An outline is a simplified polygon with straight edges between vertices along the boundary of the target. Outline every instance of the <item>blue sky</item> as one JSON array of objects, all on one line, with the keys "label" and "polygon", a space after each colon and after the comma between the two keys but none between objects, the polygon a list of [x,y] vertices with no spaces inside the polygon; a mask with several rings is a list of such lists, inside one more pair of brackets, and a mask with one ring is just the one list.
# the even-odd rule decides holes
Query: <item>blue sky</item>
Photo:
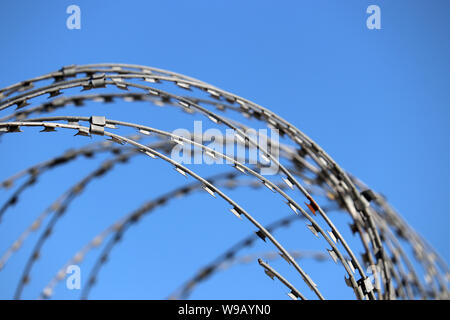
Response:
[{"label": "blue sky", "polygon": [[[449,1],[443,1],[175,1],[10,1],[2,3],[0,14],[0,87],[58,69],[64,65],[103,62],[119,62],[146,65],[179,72],[205,81],[249,99],[274,111],[295,125],[317,142],[344,168],[384,194],[405,219],[449,261],[448,234],[449,218],[447,208],[450,154],[448,147],[450,111],[450,40]],[[236,225],[228,220],[227,208],[199,193],[186,201],[174,202],[140,224],[118,248],[93,291],[92,298],[163,298],[199,266],[213,258],[234,241],[216,225],[233,226],[232,234],[238,238],[252,231],[248,226]],[[151,183],[145,183],[134,165],[126,165],[89,187],[90,191],[76,201],[56,232],[54,241],[50,241],[32,276],[32,281],[23,294],[25,298],[35,298],[39,289],[72,253],[115,217],[123,215],[144,201],[184,182],[179,176],[164,176],[159,167],[150,167],[141,159],[136,159],[136,166],[141,166]],[[0,248],[2,252],[28,223],[60,192],[96,166],[87,160],[46,176],[42,181],[24,196],[25,203],[13,208],[0,226]],[[250,265],[225,271],[197,289],[193,298],[283,298],[285,288],[262,278],[260,268]],[[18,137],[4,139],[0,145],[0,180],[35,162],[60,153],[73,143],[66,141],[72,136],[41,138],[31,133]],[[10,298],[31,244],[27,245],[0,274],[0,298]],[[316,272],[318,278],[329,283],[326,297],[351,297],[351,293],[341,287],[343,275],[320,265]],[[73,3],[81,7],[81,30],[68,30],[66,8]],[[381,30],[368,30],[366,9],[371,3],[381,7]],[[78,293],[59,286],[56,298],[78,298]],[[157,115],[159,127],[171,128],[171,118]],[[275,203],[253,204],[255,210],[277,209]],[[115,111],[118,117],[134,118],[122,108]],[[290,249],[301,249],[300,242],[292,242]],[[262,245],[254,250],[266,251],[274,248]],[[85,107],[82,111],[88,116],[93,112]],[[315,266],[306,260],[304,269]],[[149,111],[146,123],[153,124]],[[1,201],[8,196],[2,190]]]}]

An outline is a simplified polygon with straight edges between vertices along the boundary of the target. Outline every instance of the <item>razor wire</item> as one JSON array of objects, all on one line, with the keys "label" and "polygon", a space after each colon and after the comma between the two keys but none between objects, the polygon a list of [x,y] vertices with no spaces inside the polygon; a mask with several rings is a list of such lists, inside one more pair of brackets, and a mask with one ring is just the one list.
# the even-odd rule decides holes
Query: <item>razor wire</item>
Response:
[{"label": "razor wire", "polygon": [[[356,259],[346,243],[340,236],[340,234],[331,222],[326,216],[317,204],[307,192],[287,170],[281,165],[270,155],[264,149],[264,154],[273,160],[286,173],[289,183],[294,183],[307,198],[310,203],[308,206],[314,215],[317,209],[318,210],[332,229],[335,238],[341,241],[346,251],[350,253],[352,260],[348,262],[354,264],[353,268],[356,266],[360,274],[364,276],[364,272],[361,268],[357,259]],[[190,108],[191,105],[206,114],[209,118],[215,122],[220,122],[237,131],[238,135],[237,136],[255,146],[260,151],[260,147],[243,132],[231,123],[223,118],[197,105],[190,103],[186,100],[162,91],[161,90],[157,91],[153,90],[153,93],[167,97],[171,97],[178,100],[180,104],[183,108]],[[347,272],[354,288],[357,286],[348,263],[344,261],[341,253],[337,251],[333,243],[330,239],[319,226],[309,217],[307,218],[313,223],[313,227],[324,236],[324,239],[332,246],[332,250],[327,250],[334,256],[341,260],[343,265]],[[34,90],[31,96],[37,96],[46,92],[50,94],[51,97],[59,94],[59,88],[57,93],[52,89],[47,88],[44,90]],[[126,89],[130,86],[140,87],[139,85],[133,84],[124,84],[120,78],[110,78],[115,80],[112,83],[116,84],[119,88]],[[288,205],[295,210],[299,209],[304,215],[308,214],[295,203],[288,202]],[[61,86],[65,88],[80,85],[77,81],[70,81],[70,84]],[[217,92],[210,89],[206,89],[209,93],[217,98]],[[85,89],[91,87],[93,82],[89,82],[82,87]],[[99,86],[104,87],[107,82],[104,78]],[[295,266],[297,270],[301,273],[303,277],[305,276],[298,266]],[[362,295],[361,290],[359,290],[357,294]],[[374,295],[371,291],[367,294]],[[116,83],[120,81],[120,85]]]},{"label": "razor wire", "polygon": [[[123,136],[102,130],[102,135],[109,137],[114,141],[120,144],[128,143],[136,147],[141,151],[153,158],[159,158],[173,166],[175,170],[184,176],[190,176],[204,184],[204,189],[213,196],[215,197],[214,192],[218,195],[233,207],[229,210],[241,220],[243,215],[248,220],[257,228],[277,247],[290,263],[295,268],[319,299],[324,299],[316,285],[300,266],[289,255],[285,248],[251,215],[241,206],[214,185],[185,166],[176,162],[170,158],[155,150]],[[77,130],[76,135],[82,135],[86,136],[90,134],[92,128],[85,127],[78,124],[51,123],[49,122],[29,121],[31,122],[9,122],[5,124],[0,123],[0,127],[5,126],[9,132],[11,127],[43,127],[46,132],[54,131],[56,128]],[[27,275],[33,263],[39,257],[36,254],[44,240],[37,243],[34,253],[28,261],[25,268],[23,275],[16,291],[15,298],[20,298],[21,292],[23,287],[28,281]],[[239,164],[240,168],[245,171],[261,178],[264,183],[272,188],[277,188],[279,193],[284,193],[271,182],[258,174],[243,164]],[[318,224],[302,209],[297,205],[302,213],[307,218],[319,228]],[[50,230],[56,220],[55,215],[50,222],[49,226]],[[83,117],[68,117],[73,120],[75,119],[85,120]],[[151,130],[153,129],[145,126],[137,126],[146,130]],[[172,137],[175,135],[168,133],[164,133]],[[43,240],[48,235],[45,232]],[[63,206],[61,213],[63,213],[65,208]],[[157,130],[161,133],[164,131]]]},{"label": "razor wire", "polygon": [[[1,260],[3,265],[4,265],[13,252],[18,250],[28,234],[37,230],[41,224],[42,220],[49,215],[50,212],[55,210],[62,201],[61,199],[58,199],[32,223],[30,227],[16,240]],[[82,180],[83,189],[93,179],[103,176],[108,171],[112,169],[114,162],[125,162],[131,157],[139,153],[135,152],[131,152],[128,154],[121,153],[114,149],[113,150],[113,154],[119,154],[114,161],[107,161],[91,174]],[[220,176],[227,179],[225,186],[228,188],[234,188],[238,185],[230,184],[236,177],[237,172],[231,172]],[[64,195],[67,200],[71,194],[75,195],[79,195],[81,190],[79,183],[71,187],[69,195]],[[99,239],[104,238],[113,227],[111,227],[95,238],[91,243],[98,243]],[[86,248],[75,255],[71,262],[80,262],[80,257],[84,256]],[[155,146],[161,148],[168,145],[171,142],[162,141]],[[165,196],[168,198],[158,198],[156,204],[166,203],[166,201],[171,197]],[[81,149],[70,152],[70,155],[81,153],[84,153],[86,148],[81,148]],[[262,186],[261,184],[252,182],[248,184],[254,188],[258,188]],[[136,213],[127,216],[129,221],[135,221]],[[90,152],[104,152],[103,148],[96,150],[90,149]],[[190,189],[190,188],[183,187],[182,190],[186,195]],[[144,208],[150,208],[154,209],[154,205],[145,204]],[[280,183],[279,188],[288,188],[284,183]],[[68,208],[70,202],[67,202],[64,207],[65,212]],[[51,160],[43,163],[52,164],[55,162]],[[64,275],[64,271],[59,271],[58,276]],[[29,276],[28,273],[23,277],[29,281]],[[48,292],[52,289],[48,287],[43,292]],[[175,192],[168,195],[179,194],[179,190]],[[37,255],[37,251],[31,256],[33,257]],[[62,164],[68,162],[64,161],[57,163]],[[61,159],[60,155],[54,159]],[[48,231],[47,231],[42,234],[46,236]],[[241,180],[239,186],[243,185]],[[102,147],[106,147],[102,142]],[[106,256],[108,254],[102,254],[102,256]],[[15,177],[20,176],[18,173]],[[115,225],[119,225],[118,221]],[[141,212],[141,208],[138,212]],[[309,192],[314,193],[314,191]],[[262,237],[264,241],[266,240]]]},{"label": "razor wire", "polygon": [[[267,230],[230,198],[213,185],[189,169],[153,149],[125,137],[104,130],[120,127],[130,127],[142,132],[151,132],[168,137],[176,141],[197,146],[214,157],[221,157],[232,162],[237,170],[252,175],[269,189],[283,196],[287,201],[288,206],[297,214],[301,214],[312,224],[307,226],[314,234],[321,235],[331,248],[328,252],[335,262],[339,261],[347,273],[346,282],[355,292],[356,298],[383,299],[413,297],[412,287],[420,292],[422,298],[447,298],[449,273],[447,265],[389,206],[385,200],[342,170],[321,148],[294,126],[270,111],[249,101],[198,80],[163,70],[133,65],[102,64],[82,66],[70,66],[40,77],[24,81],[0,90],[0,112],[16,104],[18,110],[0,118],[0,133],[21,132],[20,127],[41,126],[46,133],[61,128],[77,130],[78,135],[88,136],[92,134],[109,136],[114,142],[130,144],[150,156],[160,158],[171,164],[181,174],[191,176],[204,184],[204,189],[212,195],[216,193],[232,205],[232,212],[239,217],[244,216],[257,227],[262,234],[273,242],[319,298],[323,298],[311,279]],[[239,162],[197,143],[194,139],[186,139],[155,128],[96,116],[90,118],[67,116],[27,119],[33,113],[43,114],[51,112],[70,103],[82,106],[86,100],[113,102],[117,97],[129,101],[147,101],[156,105],[169,104],[179,107],[188,113],[196,112],[205,116],[214,123],[233,129],[237,139],[247,146],[255,147],[265,158],[279,167],[286,185],[301,192],[306,199],[305,204],[314,216],[309,215],[293,198],[289,196],[275,183]],[[299,149],[290,146],[293,156],[289,159],[294,166],[312,171],[316,176],[312,183],[332,196],[343,211],[347,212],[353,221],[352,230],[360,239],[364,250],[361,263],[329,217],[304,186],[298,181],[298,177],[267,150],[250,137],[238,123],[209,110],[206,106],[215,106],[217,111],[233,110],[248,118],[256,119],[279,131],[281,136],[286,137]],[[416,274],[415,269],[406,256],[395,236],[391,233],[391,229],[402,235],[415,252],[415,257],[426,271],[426,284],[422,285]],[[82,91],[104,88],[112,86],[120,89],[143,91],[139,93],[83,95],[58,97],[66,89],[82,87]],[[156,88],[157,84],[170,82],[180,88],[207,94],[217,102],[199,97],[181,96]],[[364,271],[363,265],[378,265],[381,269],[383,288],[374,288]],[[34,99],[48,93],[50,98],[56,98],[41,105],[25,109]],[[26,171],[32,175],[17,192],[36,182],[33,171]],[[331,230],[326,232],[313,216],[320,217]],[[17,193],[5,204],[5,208],[17,202]],[[55,82],[35,88],[39,83],[51,80]],[[262,263],[265,270],[277,274],[271,267]],[[278,278],[289,287],[290,283],[280,274]],[[139,80],[154,84],[150,86],[134,82]],[[296,297],[300,297],[296,288],[290,288]],[[78,124],[84,121],[89,122],[90,128]],[[359,281],[353,276],[356,270],[359,274]],[[401,260],[410,273],[406,275]],[[11,180],[6,180],[5,188],[10,185]],[[69,124],[54,122],[64,120]],[[393,253],[395,257],[389,257],[388,252]]]}]

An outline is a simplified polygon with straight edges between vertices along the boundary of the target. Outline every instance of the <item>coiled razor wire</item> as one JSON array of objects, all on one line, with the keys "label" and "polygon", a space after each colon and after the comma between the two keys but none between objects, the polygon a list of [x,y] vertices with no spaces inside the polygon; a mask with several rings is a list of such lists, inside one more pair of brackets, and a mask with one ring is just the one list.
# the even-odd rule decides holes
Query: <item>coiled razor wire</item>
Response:
[{"label": "coiled razor wire", "polygon": [[[271,225],[264,227],[258,220],[258,213],[251,214],[222,190],[249,184],[268,187],[274,194],[280,195],[296,217],[302,217],[313,234],[325,241],[330,258],[343,267],[346,274],[345,284],[354,290],[356,299],[417,299],[448,299],[449,270],[443,259],[390,207],[385,198],[370,189],[358,179],[343,171],[324,150],[297,128],[271,111],[252,102],[203,82],[183,75],[159,69],[142,66],[121,64],[98,64],[80,66],[68,66],[54,72],[15,84],[0,90],[0,135],[18,132],[27,127],[41,127],[43,132],[52,132],[58,129],[72,130],[81,136],[95,135],[109,137],[110,141],[89,145],[76,150],[70,150],[60,156],[38,164],[16,174],[2,182],[1,187],[11,188],[15,181],[27,178],[0,208],[0,217],[20,199],[20,195],[46,171],[75,160],[81,155],[88,157],[101,152],[112,153],[112,157],[54,201],[22,234],[3,255],[0,262],[2,268],[31,232],[37,231],[45,218],[51,216],[26,263],[14,297],[19,299],[25,286],[29,282],[32,268],[58,220],[88,183],[113,169],[116,163],[126,163],[133,155],[144,154],[150,158],[163,160],[181,174],[194,178],[197,182],[168,193],[145,204],[106,229],[74,256],[69,262],[81,262],[86,253],[110,237],[91,273],[88,284],[83,290],[82,298],[86,298],[110,252],[128,227],[139,220],[141,216],[176,196],[190,194],[192,190],[203,189],[214,197],[219,196],[231,206],[230,211],[240,219],[245,218],[257,228],[256,237],[272,243],[279,251],[280,256],[295,269],[317,298],[324,299],[319,287],[291,254],[272,234],[275,228]],[[256,148],[262,159],[278,166],[279,174],[267,177],[257,172],[265,163],[249,167],[246,160],[228,156],[198,142],[193,134],[186,138],[151,126],[111,119],[95,115],[91,117],[61,116],[30,118],[33,114],[45,115],[70,105],[81,106],[90,101],[112,103],[118,99],[132,102],[141,101],[158,106],[171,105],[189,114],[205,117],[217,127],[232,129],[235,134],[233,141],[246,148]],[[174,144],[183,144],[195,147],[196,151],[215,159],[221,159],[234,168],[233,172],[206,178],[169,157],[169,153]],[[248,132],[247,127],[233,118],[222,116],[225,111],[241,114],[279,132],[290,143],[282,144],[268,139],[268,145],[262,145]],[[351,230],[361,241],[363,252],[358,258],[324,208],[339,209],[352,219]],[[218,261],[206,267],[173,297],[187,297],[198,282],[202,281],[249,243],[248,239],[225,253]],[[294,299],[305,299],[308,294],[302,293],[287,279],[261,258],[257,261],[269,277],[276,278],[289,289],[289,296]],[[63,267],[41,293],[40,298],[50,298],[56,284],[65,277]],[[123,89],[126,93],[104,93],[69,95],[70,90],[79,87],[83,91],[113,88]],[[368,266],[376,266],[380,269],[381,284],[374,286],[365,271]],[[162,89],[165,83],[172,83],[190,94],[181,96]],[[127,128],[137,130],[139,135],[129,136],[114,133],[108,130],[122,130]],[[142,144],[143,136],[156,136],[160,141]],[[38,104],[34,99],[48,94],[48,101]],[[294,197],[287,194],[287,188],[299,191]],[[315,199],[324,195],[327,200],[324,205]],[[273,154],[273,146],[279,147],[280,154]],[[424,272],[423,280],[419,274],[418,265]],[[410,248],[415,253],[412,258],[407,253]],[[15,105],[17,110],[6,114]],[[298,202],[304,201],[306,210]],[[244,174],[246,178],[245,183],[240,179]]]}]

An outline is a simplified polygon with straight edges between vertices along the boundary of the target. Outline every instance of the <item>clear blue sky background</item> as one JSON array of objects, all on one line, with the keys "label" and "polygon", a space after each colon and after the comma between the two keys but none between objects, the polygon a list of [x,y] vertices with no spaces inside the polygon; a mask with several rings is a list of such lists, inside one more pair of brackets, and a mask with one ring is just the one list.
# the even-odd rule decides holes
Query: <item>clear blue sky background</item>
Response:
[{"label": "clear blue sky background", "polygon": [[[0,10],[0,87],[58,69],[64,65],[103,62],[120,62],[153,66],[189,75],[245,97],[271,109],[290,121],[316,141],[344,168],[386,195],[392,205],[449,261],[448,234],[449,217],[447,209],[449,196],[450,78],[450,1],[368,1],[362,0],[338,1],[63,1],[3,1]],[[199,194],[184,202],[174,202],[145,220],[131,232],[115,251],[92,293],[92,298],[164,298],[202,264],[213,258],[237,239],[253,230],[250,226],[230,218],[227,207],[206,195]],[[163,165],[154,168],[139,158],[89,187],[89,191],[76,201],[55,231],[33,273],[31,282],[24,292],[24,298],[34,298],[55,272],[76,250],[109,223],[146,200],[183,183],[183,179]],[[95,167],[94,161],[86,160],[45,176],[40,183],[24,195],[24,202],[7,213],[0,227],[0,248],[2,253],[24,227],[46,207],[57,194]],[[199,287],[192,298],[284,298],[285,287],[266,278],[256,263],[224,272]],[[0,146],[0,180],[35,162],[60,153],[70,145],[81,145],[69,135],[40,138],[28,129],[28,134],[4,138]],[[314,274],[317,283],[323,283],[325,297],[332,298],[351,297],[351,292],[343,286],[343,268],[323,266],[304,261],[305,269]],[[11,298],[24,261],[31,248],[31,241],[0,273],[0,298]],[[66,29],[66,7],[71,4],[80,5],[82,14],[82,30]],[[366,9],[371,3],[381,6],[382,30],[366,29]],[[290,249],[299,249],[313,238],[288,232],[286,236]],[[161,117],[155,125],[150,111],[147,117],[137,117],[149,125],[174,129],[168,117]],[[62,285],[57,287],[55,298],[78,298],[79,292],[68,290]],[[263,215],[280,202],[248,205]],[[85,280],[93,259],[82,265],[82,279]],[[121,107],[115,115],[128,119],[134,118]],[[83,108],[84,115],[96,114],[93,109]],[[146,182],[134,166],[143,167]],[[273,247],[261,245],[254,250],[267,251]],[[233,228],[229,235],[218,225]],[[0,200],[6,199],[7,193],[1,191]],[[282,262],[274,265],[284,270]]]}]

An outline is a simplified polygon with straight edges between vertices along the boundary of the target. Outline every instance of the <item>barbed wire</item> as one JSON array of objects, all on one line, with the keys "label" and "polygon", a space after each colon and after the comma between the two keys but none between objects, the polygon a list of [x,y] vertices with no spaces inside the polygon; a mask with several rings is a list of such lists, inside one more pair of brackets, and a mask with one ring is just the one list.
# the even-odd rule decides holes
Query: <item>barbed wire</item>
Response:
[{"label": "barbed wire", "polygon": [[[18,179],[26,174],[30,174],[35,180],[41,175],[47,171],[61,165],[67,164],[71,161],[75,160],[78,155],[83,155],[92,158],[96,153],[109,152],[117,157],[112,162],[120,161],[126,163],[133,156],[141,154],[135,149],[124,147],[122,149],[113,145],[109,140],[104,142],[97,143],[75,150],[70,150],[61,155],[38,164],[20,172],[5,180],[3,184],[9,187]],[[33,222],[10,247],[0,260],[0,269],[3,267],[13,252],[17,251],[31,232],[37,231],[41,223],[63,200],[59,198]],[[110,170],[114,168],[111,164],[111,161],[107,161],[97,170],[102,170],[102,174],[91,174],[82,180],[85,186],[95,178],[101,177]],[[163,140],[152,144],[152,148],[161,149],[168,153],[175,142]],[[72,193],[76,193],[72,190],[77,190],[76,195],[80,194],[80,188],[76,184],[70,188],[71,193],[65,194],[63,198],[67,198]],[[135,134],[129,138],[139,141],[143,137]],[[280,184],[278,188],[284,188],[286,184]],[[253,187],[260,187],[260,184],[253,184]],[[123,149],[127,149],[130,151],[125,154]],[[234,177],[231,173],[227,177]],[[230,179],[227,184],[231,183]],[[195,135],[191,135],[193,136],[195,140]],[[246,161],[241,159],[240,161]],[[161,136],[156,137],[161,138]]]},{"label": "barbed wire", "polygon": [[[309,207],[315,215],[316,210],[318,210],[327,223],[331,228],[335,238],[341,242],[346,250],[352,258],[352,260],[360,274],[364,275],[364,272],[360,266],[358,261],[351,251],[343,238],[341,237],[339,232],[331,222],[326,215],[308,193],[288,171],[274,159],[269,159],[274,161],[287,176],[291,183],[297,186],[301,192],[305,195],[310,202]],[[176,96],[159,90],[158,95],[161,95],[165,97],[171,97],[178,100],[179,102],[184,108],[194,106],[199,110],[207,115],[210,119],[214,119],[216,123],[220,122],[237,131],[240,137],[254,146],[259,150],[263,151],[265,155],[270,158],[274,158],[265,150],[261,150],[260,146],[253,141],[250,137],[224,118],[197,105],[187,102],[185,98],[184,101]],[[339,252],[330,239],[318,225],[309,218],[315,228],[323,235],[325,240],[333,247],[329,252],[338,258],[342,263],[348,273],[353,286],[356,288],[356,282],[349,267],[348,262],[344,261],[341,253]],[[36,96],[45,93],[45,90],[34,90],[30,96]],[[140,87],[138,85],[127,83],[128,84],[121,83],[122,88],[130,86]],[[294,203],[293,205],[303,213],[301,214],[307,214],[299,206]],[[70,85],[76,86],[81,84],[73,83],[77,81],[71,81]],[[53,93],[52,89],[47,88],[48,92],[46,93]],[[297,265],[295,266],[300,273],[302,273]],[[122,79],[116,79],[120,83]],[[67,87],[67,85],[59,85],[63,87]],[[205,89],[208,91],[211,93],[210,89]],[[361,295],[361,290],[357,293]],[[135,75],[131,75],[132,78]],[[111,82],[116,84],[116,82]]]},{"label": "barbed wire", "polygon": [[[449,274],[447,265],[427,243],[388,205],[386,200],[359,181],[342,170],[324,150],[297,128],[271,111],[252,102],[198,80],[171,72],[142,66],[119,64],[98,64],[82,66],[70,66],[42,76],[24,81],[0,90],[0,113],[16,104],[17,110],[0,118],[0,134],[20,132],[21,127],[42,127],[44,132],[50,132],[58,128],[77,130],[77,135],[89,136],[93,134],[110,137],[113,142],[130,145],[151,157],[157,157],[172,165],[181,174],[192,177],[202,183],[203,189],[212,195],[218,195],[232,206],[232,212],[239,217],[244,216],[255,226],[263,237],[269,239],[281,252],[286,259],[298,272],[318,298],[324,298],[313,281],[284,248],[255,218],[213,184],[183,165],[152,148],[124,136],[110,132],[104,129],[132,128],[146,134],[151,133],[168,138],[178,143],[183,143],[200,148],[203,153],[229,161],[239,171],[253,177],[273,192],[282,196],[290,208],[309,222],[308,228],[317,236],[321,236],[332,249],[327,249],[331,258],[346,270],[346,283],[354,290],[356,298],[380,299],[413,298],[418,294],[423,298],[447,298]],[[112,102],[118,98],[128,101],[143,101],[158,105],[173,105],[190,114],[198,114],[206,117],[213,123],[234,130],[236,139],[249,148],[255,148],[262,158],[275,165],[287,186],[300,192],[306,200],[305,204],[311,213],[307,212],[276,183],[247,166],[242,161],[238,161],[196,142],[196,139],[181,137],[162,130],[142,125],[95,116],[90,117],[62,116],[28,119],[31,114],[47,114],[70,104],[81,105],[88,101]],[[352,220],[351,229],[360,239],[363,251],[360,261],[333,222],[319,203],[311,195],[311,188],[306,188],[303,183],[310,183],[331,197]],[[245,131],[246,127],[234,120],[220,115],[226,110],[239,113],[247,118],[256,120],[277,131],[293,145],[282,145],[283,154],[281,159],[286,159],[293,167],[285,166],[271,150],[272,141],[265,147]],[[18,196],[28,187],[36,182],[36,176],[53,165],[49,162],[32,167],[4,181],[1,186],[10,187],[12,182],[26,175],[30,176],[13,194],[0,210],[0,216],[11,206],[18,201]],[[81,87],[83,91],[112,87],[128,91],[124,94],[103,93],[91,95],[60,96],[66,90]],[[415,268],[397,239],[398,235],[412,247],[416,259],[425,271],[425,285],[420,281]],[[181,96],[156,87],[166,83],[171,83],[194,94],[207,94],[208,98],[193,96]],[[373,287],[362,266],[377,265],[381,271],[381,285]],[[260,264],[290,288],[293,297],[302,297],[301,293],[291,285],[289,281],[262,260]],[[33,107],[33,99],[46,94],[52,100]],[[22,287],[28,280],[28,271],[24,273],[15,296],[19,298]],[[303,169],[315,175],[311,180],[303,179],[299,174]],[[27,264],[25,270],[29,270],[39,254],[39,249]],[[52,227],[60,214],[54,214],[48,225]],[[76,158],[66,156],[55,163],[69,161]],[[45,240],[38,240],[35,248],[39,248]],[[82,126],[79,122],[88,122],[90,127]],[[317,218],[330,230],[324,230]],[[143,84],[137,81],[143,81],[152,85]],[[359,274],[357,281],[355,271]],[[216,111],[210,110],[211,105]]]},{"label": "barbed wire", "polygon": [[[152,148],[148,147],[126,137],[103,130],[102,135],[109,137],[114,141],[121,144],[127,143],[134,146],[151,157],[156,157],[174,166],[175,170],[184,176],[188,175],[203,183],[205,191],[214,196],[214,192],[232,206],[231,212],[239,218],[245,217],[257,228],[275,245],[309,285],[313,292],[321,299],[323,299],[322,295],[315,284],[299,265],[289,255],[284,247],[251,215],[240,205],[211,183],[185,166],[175,161]],[[15,127],[42,127],[46,130],[54,131],[56,128],[76,130],[83,135],[89,135],[92,128],[85,127],[80,125],[48,122],[42,122],[35,120],[27,122],[9,122],[5,124],[0,123],[0,128],[4,127],[8,128]],[[27,262],[23,275],[16,291],[15,298],[20,298],[22,288],[28,281],[28,274],[34,262],[39,257],[33,254]],[[270,187],[272,191],[275,187],[278,193],[284,194],[284,197],[288,197],[284,192],[267,179],[263,177],[243,164],[239,164],[240,169],[257,177],[262,180],[265,185]],[[292,202],[303,214],[312,223],[319,229],[319,225],[296,203]],[[33,253],[39,252],[41,246],[44,241],[46,233],[44,233],[44,237],[37,244]],[[157,132],[178,139],[184,138],[159,130]],[[52,228],[57,218],[53,217],[49,223],[48,228]],[[66,117],[67,119],[76,120],[87,120],[82,117]],[[141,129],[153,131],[155,129],[144,126],[136,126]],[[223,157],[226,156],[215,151],[216,155]],[[201,146],[211,152],[212,149]],[[322,232],[325,238],[327,236],[322,229]],[[131,127],[136,125],[129,124]],[[196,143],[192,140],[191,143]],[[235,164],[234,160],[230,159]]]}]

